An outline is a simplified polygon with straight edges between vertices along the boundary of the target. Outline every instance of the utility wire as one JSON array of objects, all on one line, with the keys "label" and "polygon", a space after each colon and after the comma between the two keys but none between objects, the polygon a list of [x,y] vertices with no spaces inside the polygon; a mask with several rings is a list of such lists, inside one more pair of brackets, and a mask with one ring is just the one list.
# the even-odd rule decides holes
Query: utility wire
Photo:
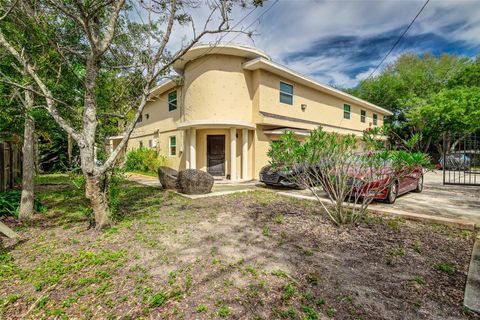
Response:
[{"label": "utility wire", "polygon": [[[257,22],[261,22],[260,21],[264,16],[266,14],[280,1],[278,0],[276,0],[272,5],[263,12],[253,21],[244,29],[248,29],[252,26]],[[241,33],[237,33],[231,40],[226,43],[229,44],[235,40],[240,34]]]},{"label": "utility wire", "polygon": [[[250,11],[241,19],[230,29],[224,32],[219,39],[219,40],[216,41],[217,43],[223,40],[228,33],[233,32],[234,29],[249,16],[259,7],[255,7]],[[199,59],[209,54],[215,47],[216,46],[213,46],[209,48],[205,53],[195,59]],[[185,60],[182,58],[178,59],[181,60]],[[200,66],[202,64],[201,62]],[[198,64],[197,68],[199,66]]]},{"label": "utility wire", "polygon": [[400,42],[409,30],[419,16],[430,1],[431,0],[427,0],[410,23],[401,35],[380,62],[375,68],[369,75],[368,77],[363,80],[363,81],[367,80],[373,76],[373,75],[383,63],[395,48]]},{"label": "utility wire", "polygon": [[[263,12],[244,29],[249,29],[252,25],[261,20],[265,14],[269,12],[279,1],[280,0],[277,0],[273,3]],[[228,33],[233,31],[236,26],[237,26],[257,8],[256,6],[252,11],[251,11],[235,25],[232,29],[228,31],[217,41],[215,42],[219,43]],[[196,59],[197,60],[207,55],[214,50],[219,48],[216,46],[212,46],[209,50]],[[240,34],[241,33],[237,33],[235,36],[224,45],[225,46],[233,42]],[[206,62],[206,60],[205,60],[200,63],[191,69],[190,72],[196,69]]]}]

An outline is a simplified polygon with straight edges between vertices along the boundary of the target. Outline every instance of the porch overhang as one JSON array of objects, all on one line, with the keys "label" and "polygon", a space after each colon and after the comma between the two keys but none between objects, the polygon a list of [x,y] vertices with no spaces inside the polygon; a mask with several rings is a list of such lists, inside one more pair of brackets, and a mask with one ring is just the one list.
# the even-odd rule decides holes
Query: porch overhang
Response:
[{"label": "porch overhang", "polygon": [[256,124],[245,121],[237,120],[225,120],[207,119],[204,120],[197,120],[182,122],[177,124],[177,129],[184,129],[197,128],[195,129],[204,128],[231,128],[233,127],[241,129],[256,129]]}]

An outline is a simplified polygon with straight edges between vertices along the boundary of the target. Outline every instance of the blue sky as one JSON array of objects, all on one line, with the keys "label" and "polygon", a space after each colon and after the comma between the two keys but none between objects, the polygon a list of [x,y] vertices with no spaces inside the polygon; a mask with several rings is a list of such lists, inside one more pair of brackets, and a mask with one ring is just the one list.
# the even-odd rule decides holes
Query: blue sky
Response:
[{"label": "blue sky", "polygon": [[[344,87],[352,87],[369,74],[380,61],[426,1],[407,0],[280,0],[257,21],[258,17],[276,1],[268,0],[262,8],[258,8],[239,25],[245,27],[253,23],[250,29],[257,34],[251,39],[243,35],[228,34],[222,40],[255,46],[267,52],[275,61],[324,83]],[[480,52],[480,0],[431,0],[405,37],[382,66],[393,61],[403,52],[432,52],[437,55],[445,52],[455,53],[472,57]],[[252,9],[235,9],[232,15],[234,25]],[[193,13],[195,20],[201,20],[206,13],[205,9]],[[177,30],[176,38],[180,38],[181,30]]]}]

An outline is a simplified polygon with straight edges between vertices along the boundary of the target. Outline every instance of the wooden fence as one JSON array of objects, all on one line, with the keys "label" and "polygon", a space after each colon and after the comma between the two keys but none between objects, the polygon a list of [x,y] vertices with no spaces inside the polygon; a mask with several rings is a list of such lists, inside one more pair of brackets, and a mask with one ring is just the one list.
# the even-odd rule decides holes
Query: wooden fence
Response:
[{"label": "wooden fence", "polygon": [[21,163],[22,159],[22,152],[20,143],[14,139],[2,139],[0,142],[0,192],[13,188],[18,184],[21,178],[22,171],[22,167]]}]

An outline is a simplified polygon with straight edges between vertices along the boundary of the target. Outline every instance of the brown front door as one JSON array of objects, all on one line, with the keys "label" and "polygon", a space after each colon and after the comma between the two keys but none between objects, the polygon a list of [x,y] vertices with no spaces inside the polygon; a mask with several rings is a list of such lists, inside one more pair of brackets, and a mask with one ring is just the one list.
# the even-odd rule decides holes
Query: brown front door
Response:
[{"label": "brown front door", "polygon": [[214,176],[225,176],[225,135],[207,135],[207,172]]}]

